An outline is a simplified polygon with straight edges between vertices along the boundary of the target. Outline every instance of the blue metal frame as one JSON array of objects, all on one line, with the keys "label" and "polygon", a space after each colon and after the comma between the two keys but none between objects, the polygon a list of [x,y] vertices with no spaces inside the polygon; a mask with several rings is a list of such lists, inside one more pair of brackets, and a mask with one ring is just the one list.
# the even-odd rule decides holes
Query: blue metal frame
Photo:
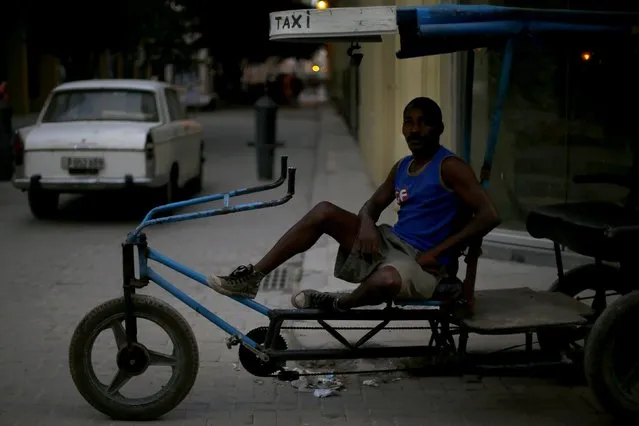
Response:
[{"label": "blue metal frame", "polygon": [[[265,208],[281,205],[289,201],[294,196],[296,168],[287,168],[287,157],[282,155],[280,178],[275,182],[252,188],[246,188],[224,193],[205,196],[159,206],[151,209],[138,226],[127,237],[125,244],[133,245],[138,247],[139,280],[143,282],[153,282],[181,301],[227,333],[239,339],[244,343],[252,348],[257,348],[257,343],[174,285],[149,266],[149,260],[154,261],[208,287],[207,277],[180,263],[175,261],[153,249],[145,246],[141,249],[142,244],[146,242],[146,237],[142,234],[142,230],[150,226],[166,223],[173,223],[177,222]],[[286,195],[282,198],[270,201],[246,203],[232,206],[230,202],[230,198],[253,193],[266,191],[282,185],[288,176],[288,190]],[[219,200],[225,200],[222,208],[210,209],[192,213],[180,214],[155,219],[151,218],[158,213],[178,208],[202,204]],[[249,298],[226,296],[265,316],[270,316],[271,309]]]},{"label": "blue metal frame", "polygon": [[[639,14],[568,11],[482,6],[441,5],[433,7],[409,7],[397,9],[397,21],[400,34],[401,49],[396,56],[406,58],[468,50],[467,60],[466,105],[463,134],[463,157],[469,162],[471,158],[472,87],[474,63],[474,48],[494,43],[495,37],[502,43],[506,39],[496,106],[494,111],[482,169],[482,184],[487,187],[494,154],[498,140],[503,106],[509,84],[516,39],[519,35],[537,32],[566,32],[631,34],[633,24],[639,23]],[[127,237],[125,244],[138,246],[140,282],[152,281],[226,332],[239,339],[251,348],[257,349],[257,343],[168,281],[149,266],[148,261],[152,260],[200,283],[208,286],[206,277],[146,246],[146,238],[142,232],[147,227],[165,223],[172,223],[277,206],[288,202],[294,194],[295,168],[287,169],[287,157],[282,157],[280,178],[276,182],[252,188],[246,188],[224,193],[200,197],[153,208],[136,228]],[[273,189],[281,185],[287,178],[288,171],[288,194],[278,200],[248,203],[232,206],[230,198]],[[202,204],[223,199],[224,207],[158,218],[153,216],[173,209]],[[270,316],[273,310],[249,298],[230,297],[236,301],[266,316]],[[414,304],[436,306],[438,302],[428,301]]]}]

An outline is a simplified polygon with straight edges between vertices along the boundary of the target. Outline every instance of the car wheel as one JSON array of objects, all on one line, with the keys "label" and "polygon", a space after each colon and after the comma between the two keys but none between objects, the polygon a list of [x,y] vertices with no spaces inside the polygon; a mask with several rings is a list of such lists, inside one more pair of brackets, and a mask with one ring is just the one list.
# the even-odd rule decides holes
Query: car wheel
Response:
[{"label": "car wheel", "polygon": [[198,175],[194,178],[193,190],[196,194],[201,192],[203,188],[204,174],[204,164],[205,160],[204,155],[204,145],[203,142],[200,146],[199,163],[199,170]]},{"label": "car wheel", "polygon": [[[166,205],[178,201],[179,195],[179,187],[178,180],[179,172],[177,166],[174,166],[171,170],[169,181],[167,184],[157,189],[154,196],[153,205],[155,207]],[[173,209],[159,211],[156,217],[163,217],[173,215]]]},{"label": "car wheel", "polygon": [[166,186],[165,191],[165,203],[170,204],[168,203],[173,203],[179,200],[179,188],[178,179],[179,173],[177,167],[173,167],[171,171],[169,182]]},{"label": "car wheel", "polygon": [[51,219],[57,216],[59,212],[59,193],[51,191],[46,191],[38,189],[30,189],[28,192],[28,201],[30,209],[34,217],[38,219]]}]

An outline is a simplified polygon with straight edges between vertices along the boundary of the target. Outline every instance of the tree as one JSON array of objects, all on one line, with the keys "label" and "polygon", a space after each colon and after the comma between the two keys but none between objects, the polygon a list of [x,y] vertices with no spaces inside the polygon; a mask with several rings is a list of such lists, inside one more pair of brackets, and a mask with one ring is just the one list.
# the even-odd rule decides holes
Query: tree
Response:
[{"label": "tree", "polygon": [[176,60],[176,56],[189,57],[188,47],[183,38],[188,26],[183,9],[171,2],[164,0],[139,0],[131,1],[121,0],[49,2],[37,2],[33,0],[13,0],[11,6],[15,19],[10,21],[13,26],[9,31],[24,33],[30,47],[43,53],[58,57],[65,66],[69,79],[94,77],[99,55],[107,50],[124,54],[127,58],[136,56],[140,47],[150,49],[152,54],[168,61]]},{"label": "tree", "polygon": [[208,0],[180,0],[185,7],[186,13],[197,20],[197,27],[203,38],[203,42],[210,50],[212,55],[224,61],[238,62],[241,58],[246,58],[250,61],[260,62],[271,56],[283,56],[310,57],[321,44],[270,42],[268,38],[269,28],[269,13],[276,11],[309,8],[298,0],[271,0],[247,2],[240,2],[230,1],[225,4]]}]

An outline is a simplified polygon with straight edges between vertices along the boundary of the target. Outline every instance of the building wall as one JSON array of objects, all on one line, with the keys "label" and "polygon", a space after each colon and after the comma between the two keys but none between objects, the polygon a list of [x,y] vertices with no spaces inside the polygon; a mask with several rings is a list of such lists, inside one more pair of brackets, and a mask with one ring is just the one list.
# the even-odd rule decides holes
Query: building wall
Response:
[{"label": "building wall", "polygon": [[[349,67],[349,59],[346,53],[349,43],[333,43],[329,50],[331,61],[331,94],[343,111],[354,132],[370,175],[376,185],[383,181],[394,163],[409,152],[401,132],[401,117],[404,106],[416,96],[429,96],[442,106],[446,128],[442,141],[443,145],[455,151],[457,144],[457,113],[454,102],[456,89],[454,67],[455,55],[444,55],[411,59],[397,60],[395,54],[399,49],[399,37],[384,35],[382,43],[362,43],[363,60],[358,70]],[[441,0],[350,0],[340,2],[334,6],[341,7],[390,6],[414,6],[439,4]],[[359,100],[355,99],[355,80],[359,81]]]}]

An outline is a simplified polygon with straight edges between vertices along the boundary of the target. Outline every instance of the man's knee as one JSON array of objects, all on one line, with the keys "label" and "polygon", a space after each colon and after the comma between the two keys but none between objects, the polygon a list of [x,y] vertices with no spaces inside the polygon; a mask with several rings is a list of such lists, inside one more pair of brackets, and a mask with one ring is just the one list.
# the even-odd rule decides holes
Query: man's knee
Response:
[{"label": "man's knee", "polygon": [[374,286],[381,290],[383,290],[393,296],[397,294],[401,290],[402,280],[398,271],[393,266],[384,266],[375,272],[368,278],[364,281],[367,285]]},{"label": "man's knee", "polygon": [[334,204],[330,202],[326,201],[322,201],[317,204],[312,208],[309,215],[313,218],[314,222],[320,225],[332,222],[340,221],[340,213],[344,211]]}]

